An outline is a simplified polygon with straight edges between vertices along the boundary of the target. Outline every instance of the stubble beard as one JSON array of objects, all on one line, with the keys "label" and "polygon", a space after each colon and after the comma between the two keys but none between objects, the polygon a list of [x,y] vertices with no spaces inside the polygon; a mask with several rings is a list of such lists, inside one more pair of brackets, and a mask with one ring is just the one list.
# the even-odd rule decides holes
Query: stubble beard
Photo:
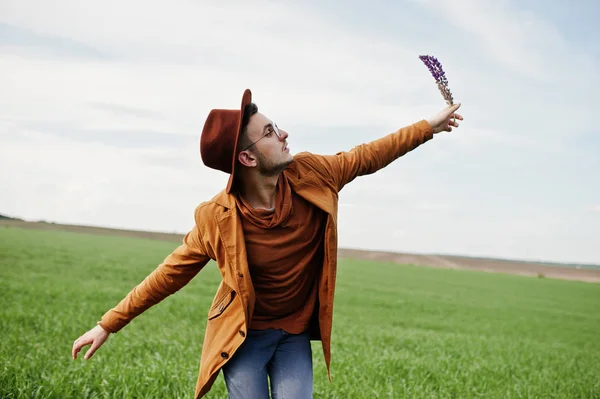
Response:
[{"label": "stubble beard", "polygon": [[271,177],[276,176],[282,173],[286,169],[288,165],[292,163],[292,160],[287,160],[279,162],[274,162],[265,158],[262,153],[257,151],[255,155],[256,155],[259,160],[258,172],[263,176],[267,177]]}]

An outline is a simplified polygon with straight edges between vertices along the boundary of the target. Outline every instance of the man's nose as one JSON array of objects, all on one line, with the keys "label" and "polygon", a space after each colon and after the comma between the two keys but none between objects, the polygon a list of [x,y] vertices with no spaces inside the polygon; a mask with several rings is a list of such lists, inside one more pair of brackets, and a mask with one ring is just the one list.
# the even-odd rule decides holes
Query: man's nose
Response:
[{"label": "man's nose", "polygon": [[283,141],[289,137],[289,134],[285,131],[281,129],[280,130],[280,141]]}]

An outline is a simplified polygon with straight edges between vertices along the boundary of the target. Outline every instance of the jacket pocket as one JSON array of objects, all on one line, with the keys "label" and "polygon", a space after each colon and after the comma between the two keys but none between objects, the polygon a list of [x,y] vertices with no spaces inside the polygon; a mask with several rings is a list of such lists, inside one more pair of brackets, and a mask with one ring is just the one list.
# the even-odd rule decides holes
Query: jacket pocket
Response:
[{"label": "jacket pocket", "polygon": [[214,319],[222,314],[233,301],[236,293],[233,289],[228,288],[223,294],[218,296],[218,299],[216,299],[208,314],[208,320]]}]

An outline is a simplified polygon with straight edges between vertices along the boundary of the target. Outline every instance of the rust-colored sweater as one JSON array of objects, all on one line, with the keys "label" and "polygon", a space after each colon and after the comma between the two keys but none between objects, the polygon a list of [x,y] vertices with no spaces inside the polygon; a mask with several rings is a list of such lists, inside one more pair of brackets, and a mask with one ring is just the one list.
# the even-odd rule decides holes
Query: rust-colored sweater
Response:
[{"label": "rust-colored sweater", "polygon": [[282,174],[278,182],[274,210],[254,209],[245,202],[241,196],[236,196],[237,207],[240,211],[249,267],[256,298],[254,313],[249,329],[261,330],[270,328],[283,330],[289,333],[298,334],[306,331],[309,327],[317,299],[317,281],[323,262],[323,241],[326,213],[294,193],[289,186],[286,176]]}]

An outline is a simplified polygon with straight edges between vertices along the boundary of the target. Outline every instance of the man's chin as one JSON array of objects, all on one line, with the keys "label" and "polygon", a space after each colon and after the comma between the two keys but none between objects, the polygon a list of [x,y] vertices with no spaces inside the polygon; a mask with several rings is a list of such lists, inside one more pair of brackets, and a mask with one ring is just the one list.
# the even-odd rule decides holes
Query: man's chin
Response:
[{"label": "man's chin", "polygon": [[290,158],[286,160],[281,162],[280,164],[274,165],[270,168],[268,169],[264,169],[260,170],[260,173],[264,176],[276,176],[280,174],[294,161],[293,157],[290,157]]},{"label": "man's chin", "polygon": [[285,170],[287,167],[293,163],[294,159],[291,155],[286,161],[282,162],[281,167],[281,171]]},{"label": "man's chin", "polygon": [[290,157],[281,163],[282,171],[286,169],[289,165],[293,163],[294,159],[291,155]]}]

